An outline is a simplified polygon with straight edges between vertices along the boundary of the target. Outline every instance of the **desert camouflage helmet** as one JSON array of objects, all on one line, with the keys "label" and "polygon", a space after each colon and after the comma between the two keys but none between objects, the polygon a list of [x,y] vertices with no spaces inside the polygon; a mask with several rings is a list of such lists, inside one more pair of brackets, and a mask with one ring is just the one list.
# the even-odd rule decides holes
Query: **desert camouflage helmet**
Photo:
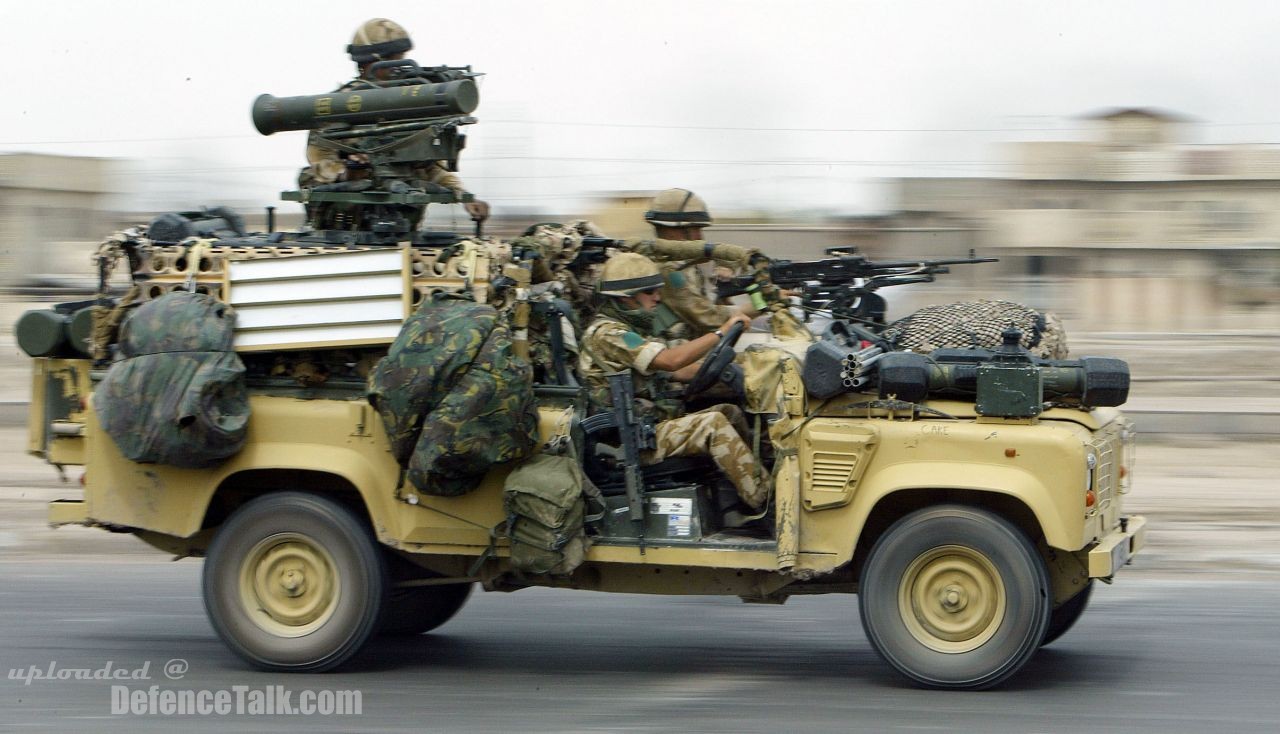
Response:
[{"label": "desert camouflage helmet", "polygon": [[392,55],[406,52],[413,48],[412,42],[406,30],[396,22],[383,18],[375,18],[367,21],[358,28],[347,51],[357,64],[366,64],[385,59]]},{"label": "desert camouflage helmet", "polygon": [[661,287],[665,281],[657,264],[643,255],[636,253],[620,253],[610,258],[603,267],[598,288],[601,295],[616,296],[630,296],[636,293]]},{"label": "desert camouflage helmet", "polygon": [[702,198],[691,191],[679,188],[672,188],[661,192],[654,197],[650,210],[645,213],[645,220],[655,225],[674,227],[701,227],[711,225],[712,219]]}]

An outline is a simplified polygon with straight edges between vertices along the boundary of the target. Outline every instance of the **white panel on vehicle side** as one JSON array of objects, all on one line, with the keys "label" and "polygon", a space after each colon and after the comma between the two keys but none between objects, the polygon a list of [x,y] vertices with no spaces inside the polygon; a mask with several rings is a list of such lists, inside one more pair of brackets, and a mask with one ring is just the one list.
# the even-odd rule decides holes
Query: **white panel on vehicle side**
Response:
[{"label": "white panel on vehicle side", "polygon": [[269,349],[335,347],[346,345],[389,344],[397,337],[402,325],[398,322],[394,324],[363,324],[343,326],[328,325],[324,327],[285,329],[270,331],[249,331],[236,334],[235,349],[245,351],[259,351]]},{"label": "white panel on vehicle side", "polygon": [[403,250],[393,248],[230,262],[228,267],[226,299],[237,311],[234,347],[239,350],[292,349],[389,343],[398,335],[409,303],[405,290],[412,277],[406,270],[408,259]]},{"label": "white panel on vehicle side", "polygon": [[238,310],[247,305],[256,304],[389,297],[401,297],[403,289],[403,276],[399,273],[390,274],[338,276],[321,279],[286,280],[263,282],[235,283],[232,305]]},{"label": "white panel on vehicle side", "polygon": [[230,277],[233,282],[246,282],[262,280],[287,280],[321,276],[400,272],[402,267],[403,253],[397,248],[318,254],[292,257],[234,261],[230,263]]}]

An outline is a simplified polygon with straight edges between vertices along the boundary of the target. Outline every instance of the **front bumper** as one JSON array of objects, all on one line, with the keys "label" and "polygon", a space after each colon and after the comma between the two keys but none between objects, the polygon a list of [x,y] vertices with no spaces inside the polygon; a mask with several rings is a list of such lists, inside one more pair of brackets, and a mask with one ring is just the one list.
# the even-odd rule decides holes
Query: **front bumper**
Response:
[{"label": "front bumper", "polygon": [[1134,515],[1121,518],[1119,527],[1106,535],[1088,551],[1088,569],[1090,578],[1104,578],[1111,577],[1135,555],[1145,544],[1146,520],[1144,516]]},{"label": "front bumper", "polygon": [[48,519],[51,526],[55,527],[72,524],[88,524],[88,514],[87,503],[81,500],[58,499],[50,502],[48,508]]}]

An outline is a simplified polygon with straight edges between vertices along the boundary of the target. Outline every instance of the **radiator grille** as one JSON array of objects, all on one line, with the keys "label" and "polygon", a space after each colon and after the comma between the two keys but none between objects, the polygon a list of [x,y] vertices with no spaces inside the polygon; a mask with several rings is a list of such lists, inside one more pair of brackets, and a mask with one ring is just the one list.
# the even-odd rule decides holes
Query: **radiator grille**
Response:
[{"label": "radiator grille", "polygon": [[1093,473],[1093,485],[1097,500],[1095,511],[1108,515],[1112,513],[1116,502],[1117,450],[1119,438],[1114,431],[1106,431],[1095,438],[1091,445],[1097,460]]}]

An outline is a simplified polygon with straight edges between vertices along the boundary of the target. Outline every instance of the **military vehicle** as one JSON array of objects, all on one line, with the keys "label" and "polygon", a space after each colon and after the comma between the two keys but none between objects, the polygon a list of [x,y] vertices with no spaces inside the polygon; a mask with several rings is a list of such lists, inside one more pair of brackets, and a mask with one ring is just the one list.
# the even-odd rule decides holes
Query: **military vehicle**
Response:
[{"label": "military vehicle", "polygon": [[[324,671],[346,663],[372,636],[433,631],[460,611],[474,588],[511,592],[537,586],[612,592],[736,596],[749,603],[782,603],[795,594],[858,594],[863,625],[876,652],[911,681],[933,688],[982,689],[1003,682],[1082,617],[1096,581],[1108,582],[1144,544],[1145,519],[1123,511],[1133,481],[1134,429],[1116,408],[1127,396],[1128,367],[1114,359],[1049,360],[1027,352],[1028,330],[1004,329],[998,344],[920,353],[900,350],[887,340],[865,263],[846,251],[804,273],[827,273],[811,306],[834,316],[834,324],[814,344],[767,342],[740,351],[757,455],[773,472],[777,490],[765,516],[743,527],[727,522],[716,472],[700,459],[638,462],[653,427],[633,411],[625,374],[614,379],[615,411],[591,416],[565,347],[575,326],[555,270],[590,262],[591,239],[571,227],[535,229],[516,241],[415,231],[421,207],[448,196],[413,184],[412,162],[457,159],[459,126],[475,105],[474,86],[403,67],[373,105],[368,92],[257,103],[259,129],[308,128],[371,155],[369,185],[288,194],[310,206],[310,226],[298,232],[247,233],[235,215],[223,210],[171,214],[106,240],[100,253],[102,291],[96,299],[26,313],[17,327],[18,344],[34,358],[28,451],[59,468],[83,466],[83,497],[52,502],[49,521],[128,533],[176,557],[204,557],[205,607],[221,639],[252,666],[275,671]],[[388,355],[405,354],[404,325],[454,303],[439,293],[468,294],[464,306],[507,335],[516,370],[539,332],[554,361],[537,364],[529,426],[537,445],[453,483],[432,484],[431,473],[405,457],[433,407],[396,415],[369,385]],[[191,355],[188,393],[168,396],[177,368],[157,386],[120,371],[166,353],[180,340]],[[736,329],[708,356],[688,395],[713,387],[735,355]],[[199,339],[162,303],[196,307],[228,327]],[[944,266],[902,261],[880,269],[877,276],[930,277]],[[127,261],[133,287],[123,295],[109,289],[111,268]],[[108,429],[122,415],[141,421],[128,436]],[[426,97],[446,102],[424,108],[407,107]]]}]

